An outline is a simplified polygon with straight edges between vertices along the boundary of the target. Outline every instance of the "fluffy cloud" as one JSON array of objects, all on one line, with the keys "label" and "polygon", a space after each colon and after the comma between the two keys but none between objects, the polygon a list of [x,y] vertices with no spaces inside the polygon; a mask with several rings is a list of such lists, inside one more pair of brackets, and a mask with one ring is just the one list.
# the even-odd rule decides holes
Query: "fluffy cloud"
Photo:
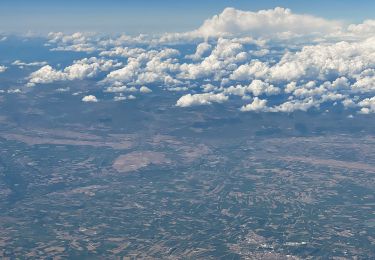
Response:
[{"label": "fluffy cloud", "polygon": [[38,70],[30,74],[28,86],[33,86],[36,84],[45,83],[49,83],[60,80],[64,80],[68,78],[67,77],[63,72],[54,70],[50,65],[45,65],[47,66],[44,66]]},{"label": "fluffy cloud", "polygon": [[360,113],[364,114],[375,113],[375,96],[371,98],[367,98],[359,102],[358,104],[361,108]]},{"label": "fluffy cloud", "polygon": [[234,86],[229,86],[231,87],[225,89],[224,92],[230,94],[241,96],[243,96],[247,94],[251,94],[255,96],[259,96],[264,94],[268,96],[271,95],[276,95],[280,93],[280,89],[268,83],[261,80],[253,80],[249,85],[245,86],[240,85]]},{"label": "fluffy cloud", "polygon": [[88,96],[84,96],[82,99],[83,102],[98,102],[98,98],[97,100],[96,96],[92,95],[86,95]]},{"label": "fluffy cloud", "polygon": [[263,94],[270,95],[275,95],[280,93],[280,89],[260,80],[253,80],[249,86],[248,85],[247,90],[253,94],[255,96],[259,96]]},{"label": "fluffy cloud", "polygon": [[52,32],[48,34],[49,42],[51,44],[57,44],[57,47],[51,49],[51,50],[56,51],[67,51],[88,52],[92,52],[96,50],[97,49],[96,44],[92,41],[91,37],[95,34],[89,33],[85,33],[77,32],[72,34],[68,34],[68,35],[61,32]]},{"label": "fluffy cloud", "polygon": [[228,100],[228,97],[226,96],[222,93],[217,94],[211,93],[204,93],[202,94],[197,94],[191,95],[193,94],[188,94],[183,96],[177,101],[176,106],[182,107],[186,107],[198,105],[208,105],[213,103],[220,103],[224,102]]},{"label": "fluffy cloud", "polygon": [[0,73],[5,71],[7,68],[6,66],[0,65]]},{"label": "fluffy cloud", "polygon": [[199,63],[187,63],[181,64],[180,69],[180,73],[177,77],[184,79],[196,79],[213,76],[216,81],[227,75],[237,68],[237,64],[246,61],[248,57],[246,52],[244,52],[243,45],[234,39],[229,39],[219,38],[215,47],[209,56],[205,58]]},{"label": "fluffy cloud", "polygon": [[248,64],[244,64],[238,67],[230,76],[230,79],[243,81],[252,79],[257,78],[265,78],[268,72],[269,72],[269,67],[267,63],[261,62],[258,60],[253,60]]},{"label": "fluffy cloud", "polygon": [[252,103],[242,106],[240,110],[244,112],[251,111],[266,111],[267,109],[267,100],[263,100],[258,98],[259,97],[255,97]]},{"label": "fluffy cloud", "polygon": [[256,37],[287,37],[303,35],[318,34],[324,34],[338,32],[341,28],[341,24],[336,21],[331,21],[321,18],[308,15],[295,14],[289,9],[277,7],[276,9],[263,10],[256,12],[238,10],[233,8],[227,8],[221,13],[205,21],[201,27],[191,33],[192,35],[199,36],[206,38],[211,37],[219,37],[237,35],[244,35]]},{"label": "fluffy cloud", "polygon": [[[60,70],[46,64],[15,61],[14,66],[44,66],[29,75],[28,86],[42,83],[100,77],[99,84],[104,92],[114,93],[113,100],[118,101],[136,98],[131,93],[135,95],[149,93],[157,87],[165,91],[186,91],[177,101],[175,106],[184,107],[226,102],[229,98],[239,102],[238,107],[243,111],[282,112],[305,111],[325,105],[338,105],[351,110],[358,110],[362,113],[372,113],[374,109],[370,98],[375,92],[375,20],[367,20],[360,24],[344,25],[336,21],[332,21],[309,15],[297,14],[288,9],[278,8],[254,12],[227,8],[223,12],[207,20],[197,29],[191,32],[153,36],[141,35],[134,37],[122,35],[116,37],[85,33],[64,34],[60,33],[51,33],[47,44],[55,50],[94,51],[101,57],[78,60]],[[186,44],[187,40],[193,47],[193,51],[186,53]],[[123,64],[106,58],[116,56]]]},{"label": "fluffy cloud", "polygon": [[235,80],[246,80],[255,78],[268,79],[274,82],[293,81],[304,79],[313,79],[328,80],[334,78],[345,76],[349,78],[357,78],[364,70],[374,68],[375,64],[375,37],[357,42],[346,42],[344,41],[332,44],[321,44],[302,47],[302,50],[295,53],[288,52],[282,56],[279,62],[271,66],[268,62],[261,62],[256,60],[241,66],[232,73],[230,77]]},{"label": "fluffy cloud", "polygon": [[362,37],[372,37],[375,33],[375,20],[367,20],[360,24],[353,24],[349,25],[347,31],[353,35],[353,36]]},{"label": "fluffy cloud", "polygon": [[127,92],[136,92],[137,90],[134,86],[130,87],[128,87],[124,85],[120,82],[115,82],[112,86],[108,87],[103,91],[106,92],[112,93]]},{"label": "fluffy cloud", "polygon": [[112,56],[118,57],[118,56],[127,58],[132,57],[134,58],[145,52],[146,52],[146,50],[142,48],[135,48],[123,47],[119,46],[112,49],[108,51],[102,51],[100,54],[100,56],[109,56],[114,57]]},{"label": "fluffy cloud", "polygon": [[307,98],[303,100],[292,100],[281,104],[269,109],[270,112],[289,112],[287,113],[293,112],[297,110],[306,111],[311,108],[314,107],[319,107],[320,103],[312,98]]},{"label": "fluffy cloud", "polygon": [[85,58],[81,60],[75,61],[72,65],[67,67],[62,71],[57,70],[53,69],[50,65],[46,65],[34,72],[30,74],[29,79],[28,86],[33,86],[36,84],[40,84],[51,83],[57,81],[72,80],[88,78],[96,76],[99,72],[103,71],[107,71],[112,68],[117,67],[121,65],[121,63],[117,63],[116,61],[110,60],[99,59],[95,57],[90,58]]},{"label": "fluffy cloud", "polygon": [[179,69],[179,65],[174,57],[180,55],[179,51],[175,49],[167,48],[159,51],[157,50],[152,50],[135,55],[135,57],[129,57],[126,65],[122,68],[110,72],[103,81],[103,83],[119,81],[125,83],[148,84],[153,83],[176,84],[180,83],[178,80],[171,77],[169,73],[176,73]]},{"label": "fluffy cloud", "polygon": [[189,55],[185,57],[192,59],[193,60],[198,60],[202,58],[204,54],[211,50],[212,46],[213,45],[208,44],[207,42],[203,42],[203,43],[198,44],[196,48],[196,52],[192,55]]},{"label": "fluffy cloud", "polygon": [[353,84],[352,89],[355,92],[365,93],[374,92],[375,90],[375,69],[366,69],[357,76],[356,77],[356,82]]},{"label": "fluffy cloud", "polygon": [[139,91],[142,93],[150,93],[153,91],[151,89],[145,86],[142,86]]}]

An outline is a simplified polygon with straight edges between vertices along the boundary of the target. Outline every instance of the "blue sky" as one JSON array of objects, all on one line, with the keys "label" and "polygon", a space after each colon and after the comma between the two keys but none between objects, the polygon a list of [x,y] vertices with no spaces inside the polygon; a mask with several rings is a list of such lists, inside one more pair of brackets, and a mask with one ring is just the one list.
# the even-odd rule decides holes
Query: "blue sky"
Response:
[{"label": "blue sky", "polygon": [[184,1],[160,0],[156,1],[146,0],[111,0],[99,1],[95,0],[79,1],[67,0],[63,1],[41,0],[1,0],[0,5],[0,31],[21,33],[29,31],[44,33],[50,31],[64,31],[68,32],[79,31],[126,32],[132,34],[144,33],[177,32],[194,29],[200,25],[204,19],[221,12],[224,8],[229,6],[245,10],[256,10],[272,8],[279,6],[290,8],[297,13],[307,13],[331,19],[344,20],[348,22],[359,22],[365,19],[374,18],[375,8],[375,0],[316,0],[312,1],[296,0],[256,0],[240,0],[236,1],[224,0],[194,0]]}]

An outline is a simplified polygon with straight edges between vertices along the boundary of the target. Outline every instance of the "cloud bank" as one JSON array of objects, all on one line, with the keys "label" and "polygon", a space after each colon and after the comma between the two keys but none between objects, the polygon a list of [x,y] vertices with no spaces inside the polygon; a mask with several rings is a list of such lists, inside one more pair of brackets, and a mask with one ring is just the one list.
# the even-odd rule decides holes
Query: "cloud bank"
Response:
[{"label": "cloud bank", "polygon": [[[238,109],[244,112],[282,112],[307,111],[311,109],[319,110],[321,106],[338,106],[364,114],[374,113],[375,79],[375,20],[367,20],[359,24],[349,24],[305,14],[297,14],[288,9],[279,7],[255,12],[226,8],[221,13],[206,20],[195,30],[183,33],[169,33],[159,36],[140,35],[134,37],[122,35],[116,37],[81,33],[70,34],[54,33],[49,34],[47,43],[53,51],[74,51],[85,52],[91,57],[75,61],[70,65],[60,70],[46,64],[14,62],[18,66],[38,65],[43,66],[28,76],[27,86],[64,81],[94,79],[104,93],[112,94],[115,101],[130,99],[137,96],[153,93],[155,88],[179,93],[175,105],[182,108],[193,106],[211,105],[215,103],[225,103],[233,99],[238,105]],[[194,47],[185,48],[187,43]]]},{"label": "cloud bank", "polygon": [[207,38],[210,37],[223,37],[236,35],[256,37],[278,37],[282,38],[286,37],[316,34],[320,34],[335,33],[341,29],[341,24],[336,21],[332,21],[310,15],[302,14],[295,14],[289,9],[277,7],[275,9],[263,10],[256,12],[238,10],[234,8],[227,8],[223,10],[223,12],[208,19],[196,30],[191,33]]}]

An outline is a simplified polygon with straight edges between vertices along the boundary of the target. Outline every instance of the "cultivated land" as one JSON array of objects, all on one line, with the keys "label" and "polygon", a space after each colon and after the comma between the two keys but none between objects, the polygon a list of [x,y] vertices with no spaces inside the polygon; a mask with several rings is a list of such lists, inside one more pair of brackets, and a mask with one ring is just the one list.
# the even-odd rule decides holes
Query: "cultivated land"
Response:
[{"label": "cultivated land", "polygon": [[[20,125],[11,117],[2,117],[0,136],[0,207],[0,257],[5,258],[98,258],[131,257],[139,259],[258,259],[359,258],[366,259],[375,257],[375,202],[375,140],[368,124],[358,132],[325,128],[325,119],[315,118],[314,126],[307,124],[309,118],[277,118],[273,115],[256,115],[229,120],[212,117],[197,110],[180,115],[170,112],[161,114],[139,110],[145,119],[135,131],[128,128],[126,115],[122,125],[116,126],[116,117],[104,122],[93,114],[85,115],[88,120],[79,122],[55,122],[50,128],[35,126],[32,122]],[[292,127],[297,122],[305,122],[307,129],[304,134]],[[276,131],[274,120],[280,120],[280,126]],[[177,122],[168,126],[164,122]],[[71,126],[65,131],[64,124]]]}]

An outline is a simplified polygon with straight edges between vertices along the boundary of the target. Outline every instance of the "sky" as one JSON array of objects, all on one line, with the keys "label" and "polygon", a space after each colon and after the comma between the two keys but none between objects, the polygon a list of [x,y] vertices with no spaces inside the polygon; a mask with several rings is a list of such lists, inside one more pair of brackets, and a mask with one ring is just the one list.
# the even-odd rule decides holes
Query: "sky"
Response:
[{"label": "sky", "polygon": [[13,33],[23,33],[27,32],[44,33],[52,31],[61,31],[65,32],[84,31],[107,32],[114,33],[119,32],[133,34],[145,33],[147,34],[169,32],[179,32],[191,30],[198,27],[204,20],[220,12],[226,7],[234,7],[238,9],[255,11],[279,6],[292,9],[293,12],[310,14],[328,19],[333,19],[352,23],[374,18],[375,0],[316,0],[312,1],[296,0],[240,0],[236,1],[224,0],[191,0],[187,1],[165,0],[108,0],[102,1],[94,0],[80,1],[66,0],[62,1],[44,0],[1,0],[0,5],[0,32]]}]

